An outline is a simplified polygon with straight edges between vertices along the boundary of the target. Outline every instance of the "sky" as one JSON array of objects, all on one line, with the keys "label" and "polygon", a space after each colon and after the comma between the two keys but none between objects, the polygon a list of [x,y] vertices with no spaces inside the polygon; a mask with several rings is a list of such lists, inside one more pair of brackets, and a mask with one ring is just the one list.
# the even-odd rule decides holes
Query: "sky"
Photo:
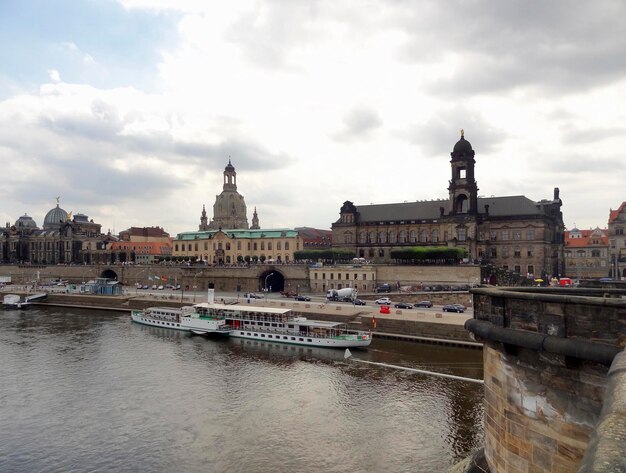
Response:
[{"label": "sky", "polygon": [[66,212],[81,213],[115,233],[133,226],[160,226],[171,234],[197,230],[203,204],[210,218],[216,195],[222,191],[224,169],[230,160],[236,169],[238,189],[247,204],[249,222],[256,206],[261,228],[332,227],[345,200],[361,205],[447,198],[451,151],[463,128],[476,153],[475,174],[481,196],[524,195],[533,200],[551,199],[558,186],[566,228],[606,228],[609,212],[626,200],[626,33],[626,1],[571,2],[398,0],[296,0],[211,2],[186,0],[0,0],[0,165],[4,171],[0,191],[0,216],[4,225],[28,213],[39,226],[58,198]]}]

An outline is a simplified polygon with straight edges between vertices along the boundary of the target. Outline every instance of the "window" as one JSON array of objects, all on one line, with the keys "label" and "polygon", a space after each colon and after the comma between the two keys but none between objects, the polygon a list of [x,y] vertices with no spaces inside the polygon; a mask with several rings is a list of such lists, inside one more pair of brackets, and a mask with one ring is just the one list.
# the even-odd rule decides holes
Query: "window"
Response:
[{"label": "window", "polygon": [[527,257],[532,257],[533,255],[533,249],[532,247],[528,247],[527,250]]},{"label": "window", "polygon": [[362,275],[362,280],[365,281],[367,280],[367,275],[368,274],[364,273]]},{"label": "window", "polygon": [[401,230],[399,234],[399,242],[402,243],[406,243],[407,241],[407,233],[405,230]]},{"label": "window", "polygon": [[272,250],[272,242],[268,242],[267,247],[268,250]]},{"label": "window", "polygon": [[281,247],[281,241],[278,241],[277,244],[277,249],[279,252],[282,248]]},{"label": "window", "polygon": [[431,233],[431,241],[434,242],[438,242],[439,240],[439,230],[437,229],[433,229]]},{"label": "window", "polygon": [[397,241],[396,232],[392,230],[391,232],[390,230],[388,237],[389,235],[389,243],[396,243]]},{"label": "window", "polygon": [[513,233],[513,239],[516,240],[521,240],[521,230],[514,230]]},{"label": "window", "polygon": [[289,250],[289,242],[285,242],[285,250]]},{"label": "window", "polygon": [[491,230],[490,233],[490,240],[492,241],[496,241],[497,239],[497,231],[495,230]]},{"label": "window", "polygon": [[497,256],[497,249],[493,247],[491,248],[490,249],[490,257],[492,258],[496,258]]},{"label": "window", "polygon": [[465,241],[466,239],[466,229],[464,228],[458,228],[457,231],[457,236],[459,241]]},{"label": "window", "polygon": [[521,266],[519,265],[515,265],[514,273],[515,272],[519,274],[521,271]]},{"label": "window", "polygon": [[344,235],[344,243],[352,243],[352,233],[348,232],[345,232]]},{"label": "window", "polygon": [[592,250],[591,251],[591,256],[596,258],[601,256],[601,254],[600,250],[594,249]]},{"label": "window", "polygon": [[318,273],[316,273],[318,272],[314,273],[314,279],[318,279]]},{"label": "window", "polygon": [[265,250],[265,242],[262,241],[260,245],[260,248],[262,251]]},{"label": "window", "polygon": [[534,273],[534,266],[532,265],[528,265],[528,271],[527,271],[529,275],[533,275]]},{"label": "window", "polygon": [[226,250],[230,250],[231,248],[230,242],[227,242],[226,245]]},{"label": "window", "polygon": [[514,251],[514,257],[516,258],[520,258],[521,256],[521,250],[519,248],[515,248]]},{"label": "window", "polygon": [[384,249],[379,249],[379,257],[383,258],[385,256],[384,251]]},{"label": "window", "polygon": [[258,250],[257,243],[258,242],[254,242],[253,245],[253,250],[256,251]]},{"label": "window", "polygon": [[366,243],[366,233],[364,231],[360,231],[362,232],[359,232],[359,243]]},{"label": "window", "polygon": [[380,244],[381,243],[386,243],[387,239],[387,236],[386,232],[382,231],[380,231],[378,236]]},{"label": "window", "polygon": [[508,246],[504,246],[502,249],[502,256],[504,257],[508,257],[509,255],[509,248]]},{"label": "window", "polygon": [[409,234],[409,240],[411,243],[415,243],[417,240],[417,236],[416,231],[412,230],[411,230]]},{"label": "window", "polygon": [[238,241],[237,244],[237,250],[240,251],[241,251],[242,248],[241,241]]},{"label": "window", "polygon": [[535,232],[533,228],[529,228],[531,229],[527,229],[527,234],[526,239],[529,240],[534,240],[535,238]]},{"label": "window", "polygon": [[501,236],[502,240],[509,240],[509,230],[502,230]]},{"label": "window", "polygon": [[420,241],[421,243],[425,243],[428,242],[428,231],[424,229],[420,231]]},{"label": "window", "polygon": [[376,242],[376,233],[373,231],[369,231],[367,237],[368,237],[368,241],[369,243],[373,243]]},{"label": "window", "polygon": [[175,244],[175,251],[178,251],[178,244]]}]

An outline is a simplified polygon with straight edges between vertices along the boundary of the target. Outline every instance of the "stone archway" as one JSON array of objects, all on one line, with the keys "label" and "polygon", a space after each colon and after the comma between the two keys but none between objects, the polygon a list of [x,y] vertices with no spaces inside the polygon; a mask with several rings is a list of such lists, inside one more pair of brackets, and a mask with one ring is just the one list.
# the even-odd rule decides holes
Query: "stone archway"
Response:
[{"label": "stone archway", "polygon": [[280,292],[284,290],[285,283],[285,279],[283,274],[276,270],[266,270],[260,275],[259,280],[259,287],[263,290],[267,289],[268,292]]},{"label": "stone archway", "polygon": [[105,278],[115,280],[117,281],[118,279],[116,272],[111,269],[107,269],[103,271],[102,272],[100,275],[101,278]]}]

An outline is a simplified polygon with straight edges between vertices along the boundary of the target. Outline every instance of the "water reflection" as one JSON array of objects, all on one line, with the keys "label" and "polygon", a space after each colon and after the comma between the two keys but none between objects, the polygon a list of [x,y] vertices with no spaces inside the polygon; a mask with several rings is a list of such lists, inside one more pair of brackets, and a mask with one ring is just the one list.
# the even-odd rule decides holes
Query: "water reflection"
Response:
[{"label": "water reflection", "polygon": [[[5,311],[0,318],[0,377],[15,382],[0,384],[0,414],[4,423],[0,433],[0,471],[312,471],[441,471],[479,445],[482,437],[482,389],[478,386],[346,361],[341,350],[329,350],[239,339],[209,340],[173,330],[131,324],[126,314],[72,310],[32,308],[29,312]],[[355,358],[481,377],[481,352],[376,340],[368,350],[352,352]]]}]

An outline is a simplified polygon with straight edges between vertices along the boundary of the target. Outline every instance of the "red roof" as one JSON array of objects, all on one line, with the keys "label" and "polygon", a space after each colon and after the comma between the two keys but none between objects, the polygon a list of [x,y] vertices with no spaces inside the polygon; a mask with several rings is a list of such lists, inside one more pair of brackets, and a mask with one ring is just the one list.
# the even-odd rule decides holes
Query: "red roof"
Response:
[{"label": "red roof", "polygon": [[[582,237],[572,238],[571,235],[575,231],[565,231],[564,233],[565,247],[572,248],[579,248],[593,246],[608,246],[608,230],[604,229],[599,230],[604,234],[600,237],[593,237],[593,233],[599,229],[594,230],[576,230],[576,233],[580,233]],[[599,240],[599,243],[592,243],[593,239]]]},{"label": "red roof", "polygon": [[609,223],[613,222],[623,211],[626,205],[626,202],[623,202],[617,210],[610,210]]}]

